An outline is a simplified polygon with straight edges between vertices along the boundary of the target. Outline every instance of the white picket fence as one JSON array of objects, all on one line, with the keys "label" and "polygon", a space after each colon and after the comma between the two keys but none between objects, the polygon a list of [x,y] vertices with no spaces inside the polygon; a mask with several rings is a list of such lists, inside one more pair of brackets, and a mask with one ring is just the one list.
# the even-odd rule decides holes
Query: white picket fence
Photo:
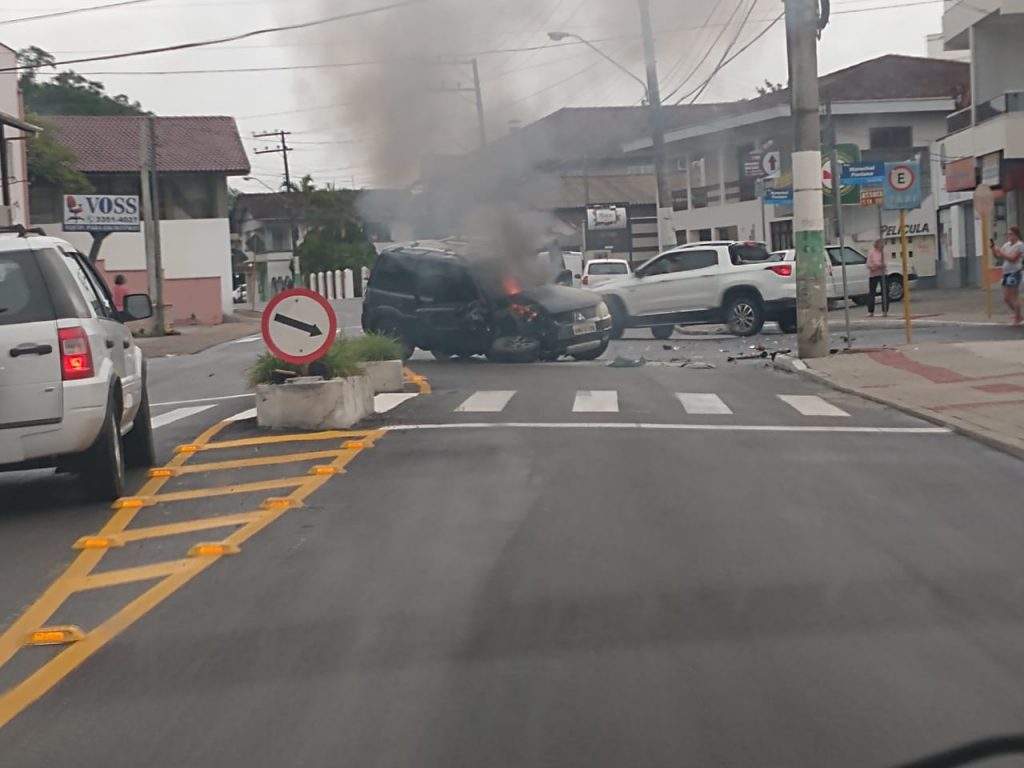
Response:
[{"label": "white picket fence", "polygon": [[[343,269],[311,274],[308,278],[308,288],[330,300],[355,298],[355,274],[352,269]],[[369,268],[362,267],[359,276],[364,292],[369,278]]]}]

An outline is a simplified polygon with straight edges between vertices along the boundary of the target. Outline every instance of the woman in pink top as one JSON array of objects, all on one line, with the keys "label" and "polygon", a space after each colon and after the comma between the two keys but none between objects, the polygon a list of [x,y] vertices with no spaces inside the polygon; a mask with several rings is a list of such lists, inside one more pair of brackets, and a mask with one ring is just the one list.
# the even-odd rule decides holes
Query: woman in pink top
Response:
[{"label": "woman in pink top", "polygon": [[888,314],[888,304],[887,287],[885,283],[885,268],[884,241],[880,239],[875,241],[872,249],[867,256],[867,263],[869,278],[868,317],[874,317],[875,307],[875,296],[876,288],[880,292],[882,300],[883,316]]}]

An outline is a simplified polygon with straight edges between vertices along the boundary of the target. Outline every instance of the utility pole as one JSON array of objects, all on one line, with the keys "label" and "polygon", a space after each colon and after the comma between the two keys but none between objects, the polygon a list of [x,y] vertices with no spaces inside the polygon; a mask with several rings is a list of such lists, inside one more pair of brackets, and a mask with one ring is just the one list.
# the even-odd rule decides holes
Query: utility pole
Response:
[{"label": "utility pole", "polygon": [[792,158],[794,201],[794,245],[796,252],[796,271],[798,338],[798,350],[800,358],[817,358],[828,356],[830,338],[827,317],[827,304],[821,159],[820,113],[817,58],[818,20],[818,0],[785,0],[786,29],[794,134],[794,150]]},{"label": "utility pole", "polygon": [[164,303],[162,256],[160,232],[159,193],[157,165],[157,141],[155,116],[148,116],[140,122],[140,182],[143,210],[147,275],[148,286],[154,303],[154,322],[153,335],[162,336],[166,331]]},{"label": "utility pole", "polygon": [[850,317],[850,298],[849,294],[842,207],[841,176],[841,165],[839,159],[837,143],[837,133],[832,108],[832,103],[830,98],[827,104],[827,114],[829,142],[831,157],[832,197],[836,236],[839,242],[840,250],[844,311],[845,329],[845,344],[848,349],[852,346],[852,335]]},{"label": "utility pole", "polygon": [[663,251],[677,244],[673,218],[672,192],[668,181],[665,165],[665,143],[664,122],[658,78],[655,49],[649,4],[649,0],[638,0],[640,10],[646,69],[650,128],[652,136],[657,193],[656,197],[659,251]]},{"label": "utility pole", "polygon": [[284,199],[289,219],[291,234],[291,261],[290,270],[292,274],[293,287],[305,287],[302,283],[302,277],[297,250],[299,234],[293,202],[293,191],[290,173],[289,152],[293,150],[287,144],[288,131],[279,130],[267,132],[253,133],[253,137],[259,139],[276,138],[280,146],[255,150],[255,155],[274,154],[281,154],[283,159],[285,186]]},{"label": "utility pole", "polygon": [[471,61],[473,77],[480,141],[480,149],[484,148],[487,144],[487,135],[480,77],[478,60],[475,58]]}]

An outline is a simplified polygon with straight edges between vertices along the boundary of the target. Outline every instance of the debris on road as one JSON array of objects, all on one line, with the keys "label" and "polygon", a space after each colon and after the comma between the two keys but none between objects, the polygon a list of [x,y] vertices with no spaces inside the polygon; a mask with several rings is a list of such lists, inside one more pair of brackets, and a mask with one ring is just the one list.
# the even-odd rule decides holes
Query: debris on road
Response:
[{"label": "debris on road", "polygon": [[613,361],[609,363],[607,367],[614,368],[635,368],[645,366],[648,362],[645,357],[641,357],[638,359],[632,359],[620,357],[616,357]]},{"label": "debris on road", "polygon": [[703,361],[685,361],[679,366],[682,368],[686,368],[700,370],[716,369],[716,366],[710,363]]}]

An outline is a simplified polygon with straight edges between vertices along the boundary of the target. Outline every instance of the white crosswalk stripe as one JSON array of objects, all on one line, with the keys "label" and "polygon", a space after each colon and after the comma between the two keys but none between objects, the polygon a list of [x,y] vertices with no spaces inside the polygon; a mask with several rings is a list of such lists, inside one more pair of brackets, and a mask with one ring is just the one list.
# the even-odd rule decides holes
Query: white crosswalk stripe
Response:
[{"label": "white crosswalk stripe", "polygon": [[497,413],[503,411],[516,392],[517,391],[478,391],[472,395],[456,409],[456,412],[479,413]]},{"label": "white crosswalk stripe", "polygon": [[802,415],[807,416],[832,417],[850,417],[850,414],[818,396],[794,395],[778,395],[779,399],[786,403]]},{"label": "white crosswalk stripe", "polygon": [[206,411],[214,407],[213,405],[208,405],[204,406],[198,406],[178,408],[152,417],[152,425],[153,429],[158,429]]},{"label": "white crosswalk stripe", "polygon": [[576,393],[573,409],[574,413],[617,413],[619,410],[618,395],[617,391],[599,391],[581,390]]},{"label": "white crosswalk stripe", "polygon": [[375,412],[380,414],[389,412],[405,402],[418,396],[418,393],[381,393],[374,396],[374,404]]},{"label": "white crosswalk stripe", "polygon": [[718,395],[711,393],[677,393],[677,397],[688,414],[697,415],[729,415],[733,412]]}]

